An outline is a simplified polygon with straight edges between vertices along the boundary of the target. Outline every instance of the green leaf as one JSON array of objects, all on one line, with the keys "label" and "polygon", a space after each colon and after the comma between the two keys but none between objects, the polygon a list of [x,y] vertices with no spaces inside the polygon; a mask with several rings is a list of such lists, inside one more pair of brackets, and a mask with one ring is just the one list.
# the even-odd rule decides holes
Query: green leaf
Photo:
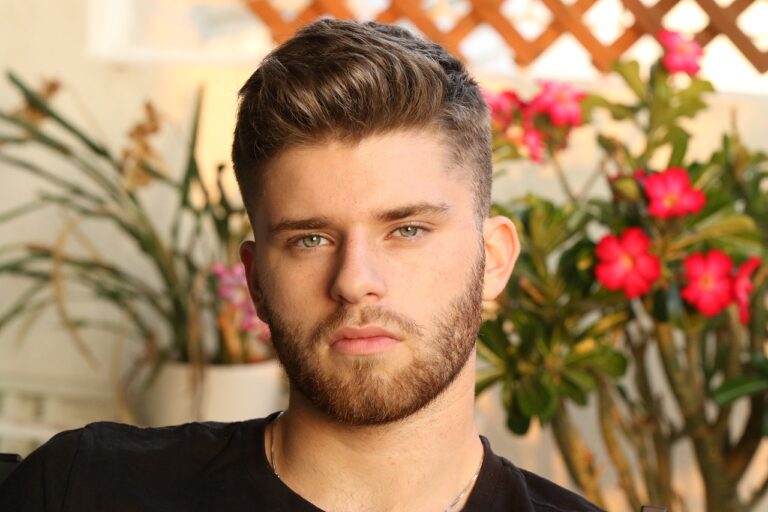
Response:
[{"label": "green leaf", "polygon": [[37,212],[46,205],[46,202],[36,199],[4,212],[0,213],[0,224],[25,215],[29,213],[33,213]]},{"label": "green leaf", "polygon": [[768,378],[768,357],[761,352],[752,352],[750,359],[752,364],[759,373]]},{"label": "green leaf", "polygon": [[595,264],[595,258],[594,254],[595,244],[590,240],[585,238],[580,240],[571,247],[562,253],[559,261],[558,270],[558,274],[568,286],[570,290],[578,296],[586,296],[589,292],[595,282],[593,272],[593,268]]},{"label": "green leaf", "polygon": [[581,406],[588,404],[588,394],[579,386],[569,379],[563,378],[558,386],[558,391],[563,395],[571,399],[575,403]]},{"label": "green leaf", "polygon": [[768,392],[768,378],[761,376],[742,376],[730,380],[724,383],[713,392],[713,398],[717,404],[721,406],[726,405],[738,399],[755,394],[760,393]]},{"label": "green leaf", "polygon": [[555,402],[555,396],[551,387],[544,384],[539,376],[526,376],[521,379],[517,391],[518,402],[522,413],[527,417],[531,417],[541,415],[545,415],[552,409]]},{"label": "green leaf", "polygon": [[615,350],[606,348],[598,359],[593,365],[596,370],[600,371],[604,374],[613,377],[622,377],[626,371],[628,363],[627,359],[625,355]]},{"label": "green leaf", "polygon": [[491,367],[478,370],[477,372],[475,388],[475,395],[477,396],[504,378],[505,374],[505,369],[502,367]]},{"label": "green leaf", "polygon": [[567,368],[562,371],[561,375],[563,379],[577,386],[582,392],[587,393],[593,390],[597,387],[597,381],[594,376],[587,371],[578,368],[574,368]]},{"label": "green leaf", "polygon": [[23,94],[28,102],[34,107],[44,113],[77,138],[95,153],[106,158],[111,160],[111,157],[104,146],[87,136],[83,131],[76,127],[51,108],[48,103],[28,87],[12,72],[8,72],[7,75],[9,79]]},{"label": "green leaf", "polygon": [[679,126],[673,125],[669,129],[663,140],[663,144],[671,144],[672,150],[666,167],[684,167],[684,161],[690,138],[690,134]]},{"label": "green leaf", "polygon": [[670,122],[673,115],[675,119],[684,117],[691,118],[695,117],[699,112],[707,108],[708,104],[698,97],[683,98],[677,106],[669,111],[670,118],[666,118],[663,122]]},{"label": "green leaf", "polygon": [[680,237],[671,244],[671,248],[675,251],[678,251],[700,242],[710,240],[716,240],[731,237],[742,238],[751,240],[758,236],[759,238],[759,231],[754,220],[750,216],[736,213],[712,215],[693,226],[694,233]]},{"label": "green leaf", "polygon": [[591,119],[592,113],[596,108],[603,108],[608,110],[614,120],[622,120],[631,118],[635,116],[637,112],[637,108],[635,107],[611,102],[601,96],[589,94],[581,101],[581,105],[584,116],[585,122]]},{"label": "green leaf", "polygon": [[578,335],[578,339],[583,339],[591,337],[599,337],[618,328],[620,328],[628,321],[628,315],[626,310],[619,310],[619,311],[608,314],[604,316],[594,323],[589,325],[585,330]]},{"label": "green leaf", "polygon": [[704,93],[716,91],[713,85],[710,81],[696,77],[692,77],[689,86],[678,93],[680,97],[686,98],[695,97],[700,97]]},{"label": "green leaf", "polygon": [[764,412],[763,419],[763,428],[762,430],[763,436],[768,436],[768,408],[766,408]]},{"label": "green leaf", "polygon": [[530,426],[530,418],[526,417],[513,408],[507,410],[507,426],[515,435],[522,435],[526,434]]},{"label": "green leaf", "polygon": [[[33,310],[37,309],[38,305],[32,300],[48,286],[47,281],[41,281],[34,283],[18,296],[17,300],[0,315],[0,331],[8,324],[19,317]],[[53,301],[45,301],[44,305]]]},{"label": "green leaf", "polygon": [[627,367],[627,359],[623,354],[609,347],[602,346],[594,350],[581,352],[577,351],[571,352],[565,359],[565,363],[570,367],[590,368],[607,376],[616,377],[622,376],[625,372]]},{"label": "green leaf", "polygon": [[479,342],[489,349],[491,353],[495,355],[498,359],[502,361],[506,360],[507,350],[509,343],[507,336],[502,327],[502,320],[501,318],[494,320],[490,320],[483,323],[479,332]]},{"label": "green leaf", "polygon": [[626,176],[627,177],[622,177],[615,180],[610,183],[611,187],[617,191],[621,197],[623,197],[631,201],[640,201],[642,198],[642,194],[636,179],[632,177]]},{"label": "green leaf", "polygon": [[202,191],[205,195],[206,203],[210,203],[207,191],[200,178],[199,168],[197,160],[196,150],[197,146],[202,103],[202,90],[198,90],[194,100],[192,123],[187,149],[184,174],[181,180],[179,202],[171,228],[171,238],[174,244],[178,241],[183,214],[186,209],[192,209],[190,201],[190,191],[193,183],[199,183]]},{"label": "green leaf", "polygon": [[621,76],[624,81],[640,100],[645,100],[645,84],[640,75],[640,68],[637,61],[629,61],[619,60],[614,62],[612,67],[615,72]]}]

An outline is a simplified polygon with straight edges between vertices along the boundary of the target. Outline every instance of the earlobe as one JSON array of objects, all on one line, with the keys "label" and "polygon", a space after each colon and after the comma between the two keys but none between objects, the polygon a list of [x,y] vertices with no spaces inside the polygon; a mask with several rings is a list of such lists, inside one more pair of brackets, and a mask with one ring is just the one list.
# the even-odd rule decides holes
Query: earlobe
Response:
[{"label": "earlobe", "polygon": [[255,241],[247,240],[240,245],[240,258],[245,270],[246,279],[249,293],[256,309],[258,317],[263,318],[261,308],[261,296],[255,264]]},{"label": "earlobe", "polygon": [[483,292],[483,300],[487,301],[494,300],[504,289],[509,279],[520,251],[520,245],[514,223],[508,217],[496,216],[485,219],[483,227],[485,258],[485,266]]}]

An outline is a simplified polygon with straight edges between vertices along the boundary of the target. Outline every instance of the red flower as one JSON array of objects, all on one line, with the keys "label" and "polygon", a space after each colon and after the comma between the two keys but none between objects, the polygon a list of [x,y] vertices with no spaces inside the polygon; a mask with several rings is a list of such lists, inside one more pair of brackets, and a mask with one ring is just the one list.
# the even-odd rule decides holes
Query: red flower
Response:
[{"label": "red flower", "polygon": [[539,93],[531,102],[530,106],[533,111],[544,113],[548,115],[551,121],[554,126],[577,126],[582,124],[582,117],[581,100],[587,95],[583,92],[578,90],[569,84],[560,83],[548,81],[542,82],[542,89]]},{"label": "red flower", "polygon": [[642,295],[648,292],[661,273],[661,265],[658,257],[649,253],[650,239],[640,228],[632,227],[624,231],[620,237],[613,235],[607,235],[601,239],[596,248],[596,255],[600,261],[596,267],[595,272],[598,281],[607,288],[614,291],[622,289],[627,297],[632,298]]},{"label": "red flower", "polygon": [[684,72],[690,75],[695,75],[700,69],[699,60],[703,54],[702,48],[696,41],[683,38],[679,33],[666,30],[661,30],[658,37],[666,52],[662,60],[664,67],[671,73],[680,72]]},{"label": "red flower", "polygon": [[689,284],[680,292],[683,298],[705,316],[711,317],[722,311],[733,299],[733,289],[731,275],[733,264],[730,256],[714,248],[705,254],[698,253],[688,256],[683,262],[685,269],[685,277]]},{"label": "red flower", "polygon": [[751,257],[743,263],[738,269],[735,277],[733,281],[733,295],[737,306],[738,304],[740,321],[746,326],[749,322],[750,317],[749,304],[749,297],[754,287],[750,277],[761,264],[759,257]]},{"label": "red flower", "polygon": [[686,170],[679,168],[670,168],[662,172],[644,176],[645,190],[649,200],[648,213],[652,216],[664,219],[698,212],[705,206],[706,198],[701,191],[691,186],[690,178]]},{"label": "red flower", "polygon": [[483,90],[482,94],[484,99],[490,110],[492,121],[497,129],[503,130],[512,122],[514,113],[520,107],[521,103],[516,94],[512,91],[504,91],[500,93],[495,93]]}]

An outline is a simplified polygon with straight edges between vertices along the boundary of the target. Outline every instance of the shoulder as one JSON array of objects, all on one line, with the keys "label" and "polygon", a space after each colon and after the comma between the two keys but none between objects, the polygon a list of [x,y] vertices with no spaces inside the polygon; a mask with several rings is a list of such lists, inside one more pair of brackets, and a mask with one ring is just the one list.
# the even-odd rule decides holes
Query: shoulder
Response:
[{"label": "shoulder", "polygon": [[60,432],[27,457],[0,486],[0,510],[59,510],[63,501],[73,464],[78,452],[83,429]]},{"label": "shoulder", "polygon": [[470,501],[474,506],[469,510],[477,510],[543,512],[602,512],[604,511],[581,496],[541,476],[517,467],[510,461],[492,452],[489,442],[483,437],[485,452],[481,477],[476,486],[477,500],[473,501],[471,496]]},{"label": "shoulder", "polygon": [[581,496],[547,479],[529,471],[517,468],[524,478],[528,490],[531,502],[535,505],[535,510],[543,512],[557,511],[561,512],[565,511],[572,512],[604,512],[600,508],[585,499]]},{"label": "shoulder", "polygon": [[[26,458],[0,488],[0,510],[39,511],[62,510],[65,503],[71,508],[73,503],[79,504],[86,496],[91,502],[125,494],[126,482],[142,488],[153,488],[160,479],[170,488],[186,483],[199,481],[202,468],[214,463],[220,467],[228,469],[240,466],[244,443],[252,441],[263,427],[264,419],[232,423],[196,423],[160,428],[144,428],[112,422],[93,423],[79,429],[58,434]],[[85,506],[73,509],[90,509]],[[93,482],[100,483],[95,489]]]},{"label": "shoulder", "polygon": [[155,428],[149,428],[110,422],[91,423],[82,429],[78,456],[88,458],[91,463],[103,462],[107,464],[117,458],[124,462],[128,462],[135,458],[146,461],[159,457],[163,459],[168,456],[173,460],[179,461],[189,458],[203,458],[208,454],[219,453],[223,448],[232,444],[235,440],[243,437],[245,431],[251,432],[260,428],[264,420],[259,419],[244,422],[224,423],[211,422],[195,423]]}]

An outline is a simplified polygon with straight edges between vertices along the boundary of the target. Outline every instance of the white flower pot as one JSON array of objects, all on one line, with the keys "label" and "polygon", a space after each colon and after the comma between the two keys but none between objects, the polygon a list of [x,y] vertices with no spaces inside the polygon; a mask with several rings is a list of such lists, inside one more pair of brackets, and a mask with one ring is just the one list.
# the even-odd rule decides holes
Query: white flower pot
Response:
[{"label": "white flower pot", "polygon": [[275,411],[284,409],[287,404],[287,382],[282,368],[275,359],[261,363],[230,365],[205,365],[197,375],[193,366],[187,363],[169,362],[164,364],[153,383],[139,395],[139,401],[136,407],[140,423],[149,426],[175,425],[195,421],[219,421],[230,422],[265,416]]}]

